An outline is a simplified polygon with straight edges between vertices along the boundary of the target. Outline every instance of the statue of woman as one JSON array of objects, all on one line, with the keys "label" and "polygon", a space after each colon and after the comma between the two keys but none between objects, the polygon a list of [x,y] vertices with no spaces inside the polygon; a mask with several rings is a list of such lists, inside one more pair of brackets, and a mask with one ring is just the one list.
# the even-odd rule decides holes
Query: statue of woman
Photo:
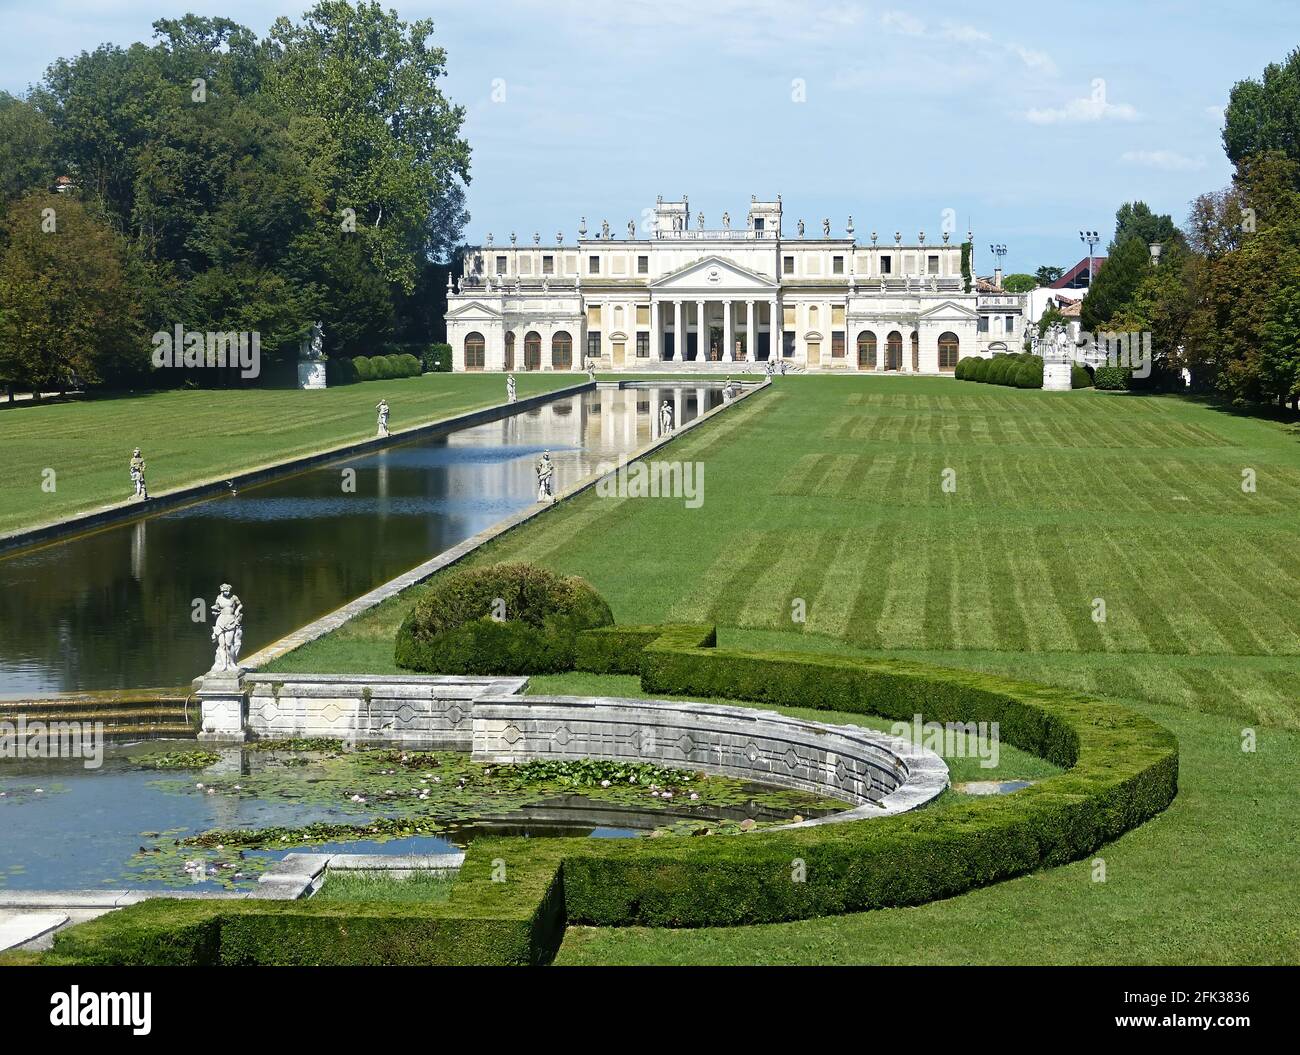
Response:
[{"label": "statue of woman", "polygon": [[233,594],[231,584],[221,584],[219,595],[210,608],[216,620],[210,637],[216,644],[213,672],[238,672],[238,659],[242,644],[242,628],[243,606],[239,598]]},{"label": "statue of woman", "polygon": [[388,425],[390,409],[385,399],[381,399],[380,403],[376,405],[377,415],[377,437],[386,437],[390,435]]},{"label": "statue of woman", "polygon": [[660,410],[660,429],[662,434],[672,433],[673,429],[673,422],[674,414],[673,409],[668,400],[663,400]]},{"label": "statue of woman", "polygon": [[507,399],[508,403],[512,403],[516,402],[517,394],[516,380],[512,372],[507,374]]},{"label": "statue of woman", "polygon": [[536,472],[538,484],[538,501],[543,502],[553,499],[554,464],[551,459],[548,450],[545,450],[536,465]]}]

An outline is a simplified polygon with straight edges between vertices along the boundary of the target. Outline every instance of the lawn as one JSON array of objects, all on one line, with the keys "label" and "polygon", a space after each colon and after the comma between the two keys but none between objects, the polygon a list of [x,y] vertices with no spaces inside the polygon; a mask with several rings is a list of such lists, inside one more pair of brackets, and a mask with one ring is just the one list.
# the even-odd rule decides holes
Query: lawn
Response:
[{"label": "lawn", "polygon": [[[664,455],[704,464],[704,505],[582,495],[493,542],[472,560],[523,559],[587,577],[609,600],[619,622],[714,621],[723,645],[863,651],[1017,676],[1121,699],[1178,734],[1182,747],[1181,791],[1171,810],[1106,848],[1107,882],[1093,883],[1089,861],[1051,870],[926,907],[720,932],[570,931],[560,960],[571,962],[1300,962],[1300,913],[1292,892],[1300,842],[1292,819],[1300,738],[1300,429],[1174,398],[1010,390],[948,380],[792,376],[674,443]],[[279,661],[284,670],[392,671],[392,637],[417,588]],[[1247,726],[1258,736],[1255,752],[1241,750]]]},{"label": "lawn", "polygon": [[[505,383],[501,374],[427,374],[421,377],[355,384],[319,391],[285,389],[187,390],[135,394],[53,404],[20,403],[0,408],[0,534],[59,520],[132,497],[127,467],[134,447],[142,447],[148,468],[147,481],[154,495],[375,436],[376,404],[385,397],[391,406],[390,428],[395,432],[505,401]],[[522,398],[586,380],[582,374],[519,373],[518,397]],[[47,490],[48,471],[53,470],[54,490]]]}]

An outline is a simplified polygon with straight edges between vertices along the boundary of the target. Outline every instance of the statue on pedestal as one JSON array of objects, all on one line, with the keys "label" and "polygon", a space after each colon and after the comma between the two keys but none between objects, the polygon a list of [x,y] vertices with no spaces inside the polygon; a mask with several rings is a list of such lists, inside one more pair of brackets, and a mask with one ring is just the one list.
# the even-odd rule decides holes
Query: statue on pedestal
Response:
[{"label": "statue on pedestal", "polygon": [[668,434],[673,432],[674,426],[673,422],[674,416],[673,409],[669,401],[663,400],[660,410],[660,426],[662,434]]},{"label": "statue on pedestal", "polygon": [[799,237],[803,238],[805,234],[805,226],[804,222],[801,218],[797,223],[797,229]]},{"label": "statue on pedestal", "polygon": [[309,350],[307,357],[308,359],[318,361],[324,358],[323,345],[323,328],[321,323],[318,319],[312,326]]},{"label": "statue on pedestal", "polygon": [[145,463],[140,448],[135,448],[129,464],[129,473],[133,486],[134,496],[143,500],[148,500],[147,485],[145,479]]},{"label": "statue on pedestal", "polygon": [[516,380],[512,372],[507,374],[507,402],[512,404],[516,402],[517,397],[516,384]]},{"label": "statue on pedestal", "polygon": [[634,240],[636,236],[635,233],[635,223],[633,220],[629,220],[627,224],[627,228],[629,240]]},{"label": "statue on pedestal", "polygon": [[825,218],[822,223],[824,237],[829,238],[830,234],[830,222],[828,218]]},{"label": "statue on pedestal", "polygon": [[390,435],[388,424],[389,419],[390,409],[385,399],[381,399],[380,403],[376,405],[377,415],[377,437],[384,438]]},{"label": "statue on pedestal", "polygon": [[704,218],[704,214],[700,211],[697,216],[697,228],[701,231],[703,231],[705,226]]},{"label": "statue on pedestal", "polygon": [[610,227],[607,220],[603,220],[601,227],[601,238],[608,240],[610,237]]},{"label": "statue on pedestal", "polygon": [[724,230],[730,230],[730,219],[729,212],[725,211],[722,215],[722,225]]},{"label": "statue on pedestal", "polygon": [[549,450],[545,450],[535,468],[538,484],[538,502],[544,502],[548,500],[554,500],[553,483],[555,468],[549,454]]},{"label": "statue on pedestal", "polygon": [[225,583],[220,586],[220,593],[211,606],[211,613],[216,619],[210,639],[217,644],[212,672],[239,672],[238,659],[242,644],[242,629],[243,607],[239,598],[233,594],[231,584]]}]

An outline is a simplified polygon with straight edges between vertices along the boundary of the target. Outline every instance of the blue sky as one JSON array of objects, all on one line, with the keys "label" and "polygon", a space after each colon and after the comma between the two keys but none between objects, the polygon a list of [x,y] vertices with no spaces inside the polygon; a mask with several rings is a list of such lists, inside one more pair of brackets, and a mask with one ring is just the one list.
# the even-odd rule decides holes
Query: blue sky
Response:
[{"label": "blue sky", "polygon": [[[870,234],[938,237],[946,210],[957,216],[955,237],[974,230],[979,272],[991,271],[989,242],[1006,243],[1009,271],[1070,264],[1085,254],[1078,229],[1093,226],[1108,240],[1119,204],[1139,197],[1181,223],[1195,194],[1225,185],[1231,172],[1220,147],[1221,109],[1235,80],[1258,75],[1300,41],[1294,1],[1237,4],[1110,2],[1083,4],[858,3],[833,0],[473,0],[391,0],[404,18],[433,17],[436,39],[449,53],[448,95],[468,109],[466,133],[473,150],[469,241],[486,234],[574,238],[581,214],[593,230],[605,218],[618,233],[656,199],[686,194],[712,227],[725,208],[739,224],[751,195],[783,197],[787,237],[801,216],[815,230],[825,215],[839,234],[852,213],[860,241]],[[263,34],[277,14],[300,15],[307,1],[0,0],[0,88],[18,93],[40,77],[49,61],[107,42],[150,41],[152,19],[186,12],[225,15]]]}]

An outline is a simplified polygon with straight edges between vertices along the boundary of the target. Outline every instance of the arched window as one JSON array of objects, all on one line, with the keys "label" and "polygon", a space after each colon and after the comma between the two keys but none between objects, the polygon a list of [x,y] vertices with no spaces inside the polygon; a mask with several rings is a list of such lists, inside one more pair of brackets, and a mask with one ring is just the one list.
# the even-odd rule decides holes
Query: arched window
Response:
[{"label": "arched window", "polygon": [[858,366],[859,370],[877,370],[877,340],[875,334],[870,331],[864,331],[858,336],[857,343]]},{"label": "arched window", "polygon": [[901,369],[902,359],[902,334],[898,331],[891,331],[887,337],[885,369],[896,371]]},{"label": "arched window", "polygon": [[912,372],[919,372],[919,337],[917,331],[912,331],[910,340],[911,348],[911,368]]},{"label": "arched window", "polygon": [[568,331],[557,331],[552,338],[552,368],[556,370],[568,370],[572,368],[572,339]]},{"label": "arched window", "polygon": [[541,370],[541,337],[536,331],[530,331],[525,335],[524,344],[524,371]]},{"label": "arched window", "polygon": [[954,371],[959,357],[959,338],[951,331],[942,333],[938,340],[938,347],[939,369],[943,371]]},{"label": "arched window", "polygon": [[515,340],[515,333],[509,330],[505,335],[504,369],[511,372],[514,368]]},{"label": "arched window", "polygon": [[465,339],[464,345],[465,371],[483,371],[485,364],[485,340],[482,334],[476,331],[468,334]]}]

